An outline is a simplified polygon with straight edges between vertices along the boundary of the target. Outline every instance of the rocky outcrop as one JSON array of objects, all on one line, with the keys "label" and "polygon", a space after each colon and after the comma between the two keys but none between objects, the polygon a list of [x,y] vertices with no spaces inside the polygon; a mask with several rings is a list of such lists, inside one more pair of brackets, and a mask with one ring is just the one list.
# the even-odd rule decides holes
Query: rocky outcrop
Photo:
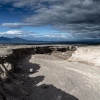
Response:
[{"label": "rocky outcrop", "polygon": [[11,65],[12,60],[11,62],[12,54],[13,54],[11,49],[3,48],[1,49],[0,50],[0,78],[5,79],[6,79],[8,75],[8,71],[9,73],[12,69],[12,63]]},{"label": "rocky outcrop", "polygon": [[16,72],[16,68],[17,70],[16,66],[18,61],[27,55],[32,54],[51,54],[53,52],[59,52],[72,51],[76,50],[76,47],[74,46],[10,46],[6,48],[1,48],[0,51],[0,55],[1,53],[0,58],[0,78],[5,79],[7,79],[8,78],[10,73],[14,71]]},{"label": "rocky outcrop", "polygon": [[71,58],[68,59],[68,61],[72,61],[84,63],[96,66],[100,66],[100,47],[95,47],[97,46],[92,47],[91,46],[87,47],[81,47],[77,48],[77,50],[73,53]]},{"label": "rocky outcrop", "polygon": [[[3,84],[3,82],[5,82],[11,78],[14,72],[15,73],[20,70],[18,68],[17,66],[17,63],[27,55],[34,54],[51,54],[53,52],[62,52],[69,51],[73,51],[77,48],[73,46],[5,46],[7,47],[3,46],[5,47],[0,48],[0,96],[3,96],[1,97],[5,99],[2,100],[6,100],[4,89]],[[31,73],[33,70],[30,70]]]}]

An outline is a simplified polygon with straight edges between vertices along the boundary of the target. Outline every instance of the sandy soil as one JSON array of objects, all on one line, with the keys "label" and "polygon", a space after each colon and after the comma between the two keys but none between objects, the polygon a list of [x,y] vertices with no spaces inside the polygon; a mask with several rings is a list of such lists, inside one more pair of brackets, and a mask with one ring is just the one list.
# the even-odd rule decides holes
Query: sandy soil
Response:
[{"label": "sandy soil", "polygon": [[[43,55],[37,54],[39,55],[30,55],[26,57],[26,58],[19,62],[18,67],[19,68],[17,72],[13,75],[12,79],[11,79],[12,81],[8,83],[5,83],[5,85],[7,93],[7,100],[100,100],[100,68],[83,64],[72,62],[68,62],[65,57],[60,54],[61,55],[57,56],[58,54],[47,55],[41,54]],[[32,68],[34,72],[32,73],[31,73],[28,71]]]}]

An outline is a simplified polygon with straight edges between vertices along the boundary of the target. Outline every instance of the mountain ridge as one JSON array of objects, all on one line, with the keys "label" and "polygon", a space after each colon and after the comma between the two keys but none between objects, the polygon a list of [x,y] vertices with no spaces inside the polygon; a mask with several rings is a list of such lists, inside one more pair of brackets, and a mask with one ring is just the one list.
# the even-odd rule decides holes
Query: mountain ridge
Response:
[{"label": "mountain ridge", "polygon": [[29,40],[18,37],[14,37],[12,38],[1,36],[0,39],[0,44],[100,44],[100,39],[80,39],[76,41],[75,40],[71,41],[72,40],[68,41],[69,40],[63,41],[47,41],[43,40],[45,41],[37,40]]},{"label": "mountain ridge", "polygon": [[0,43],[23,43],[32,42],[30,41],[22,38],[16,37],[12,38],[1,36],[0,39]]}]

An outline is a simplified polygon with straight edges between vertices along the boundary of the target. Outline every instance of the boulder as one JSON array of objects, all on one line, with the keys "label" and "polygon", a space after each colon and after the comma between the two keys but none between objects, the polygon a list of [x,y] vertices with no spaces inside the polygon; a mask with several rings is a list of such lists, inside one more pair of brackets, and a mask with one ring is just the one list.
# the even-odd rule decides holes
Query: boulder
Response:
[{"label": "boulder", "polygon": [[34,72],[33,68],[30,68],[29,73],[34,73]]}]

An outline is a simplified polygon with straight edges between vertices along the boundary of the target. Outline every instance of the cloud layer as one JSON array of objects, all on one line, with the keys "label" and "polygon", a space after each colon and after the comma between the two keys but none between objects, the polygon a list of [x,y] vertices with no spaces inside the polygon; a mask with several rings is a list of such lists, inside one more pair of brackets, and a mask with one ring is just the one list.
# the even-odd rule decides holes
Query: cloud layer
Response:
[{"label": "cloud layer", "polygon": [[43,39],[47,40],[51,40],[53,39],[56,40],[54,39],[60,40],[61,39],[65,40],[69,37],[70,38],[72,38],[72,36],[67,34],[64,34],[60,33],[62,34],[57,33],[49,34],[51,33],[44,34],[40,34],[29,31],[17,30],[11,30],[4,32],[0,32],[0,36],[11,37],[11,38],[16,37],[18,37],[31,40],[35,40],[39,39],[40,40],[45,40]]},{"label": "cloud layer", "polygon": [[[20,8],[25,8],[29,10],[33,11],[33,14],[29,17],[25,18],[22,22],[18,23],[19,22],[13,23],[3,23],[2,26],[11,27],[9,28],[15,27],[30,26],[37,26],[48,25],[52,25],[54,29],[61,31],[72,33],[78,36],[91,37],[96,37],[94,38],[100,37],[100,1],[98,0],[0,0],[0,2],[5,3],[11,3],[13,7]],[[35,11],[36,13],[35,15],[34,13]]]}]

